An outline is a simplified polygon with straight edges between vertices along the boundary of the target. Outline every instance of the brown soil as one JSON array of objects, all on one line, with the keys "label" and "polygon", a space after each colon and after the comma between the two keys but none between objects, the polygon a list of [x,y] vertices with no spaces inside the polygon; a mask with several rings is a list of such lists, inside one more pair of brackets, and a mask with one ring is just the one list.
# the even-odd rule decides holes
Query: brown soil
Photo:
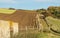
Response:
[{"label": "brown soil", "polygon": [[12,14],[2,14],[1,12],[0,16],[0,20],[4,20],[11,21],[19,23],[19,26],[24,26],[22,27],[27,26],[35,26],[36,24],[35,25],[36,17],[37,13],[35,11],[31,11],[21,10],[16,10],[18,11],[14,11],[16,12]]}]

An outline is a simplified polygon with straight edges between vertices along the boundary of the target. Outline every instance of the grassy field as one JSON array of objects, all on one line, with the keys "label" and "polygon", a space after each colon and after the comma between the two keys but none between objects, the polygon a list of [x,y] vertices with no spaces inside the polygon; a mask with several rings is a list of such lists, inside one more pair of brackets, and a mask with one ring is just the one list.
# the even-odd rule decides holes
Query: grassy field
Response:
[{"label": "grassy field", "polygon": [[[60,19],[58,19],[54,18],[50,16],[46,18],[46,20],[49,26],[55,30],[60,32]],[[45,32],[47,33],[43,32],[39,34],[39,37],[42,38],[60,38],[60,36],[57,35],[52,32],[49,33]],[[46,24],[42,22],[44,25],[46,25]],[[45,27],[45,26],[44,26],[44,27]]]},{"label": "grassy field", "polygon": [[[60,19],[58,19],[54,18],[50,16],[46,18],[46,20],[49,26],[55,30],[58,31],[60,31]],[[52,32],[44,32],[40,32],[38,35],[39,38],[60,38],[60,36],[57,35]],[[47,25],[43,19],[41,19],[41,21],[43,25],[44,31],[46,29],[48,31],[47,28],[48,30]]]},{"label": "grassy field", "polygon": [[15,12],[17,10],[11,10],[3,8],[0,8],[0,13],[9,14],[11,14]]},{"label": "grassy field", "polygon": [[47,21],[51,28],[53,28],[55,30],[60,32],[60,19],[58,19],[51,17],[47,17]]},{"label": "grassy field", "polygon": [[57,36],[51,33],[41,32],[36,32],[38,33],[33,32],[35,33],[25,32],[20,33],[22,32],[19,33],[19,34],[13,37],[14,38],[60,38],[60,36]]}]

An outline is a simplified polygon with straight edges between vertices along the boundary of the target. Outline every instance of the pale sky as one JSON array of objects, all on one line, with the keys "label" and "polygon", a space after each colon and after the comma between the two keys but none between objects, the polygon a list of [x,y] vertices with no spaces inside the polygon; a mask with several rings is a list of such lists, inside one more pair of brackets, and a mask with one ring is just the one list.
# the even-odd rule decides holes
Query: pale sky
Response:
[{"label": "pale sky", "polygon": [[46,8],[50,6],[60,6],[60,0],[0,0],[0,8],[11,8],[24,9],[34,10],[37,9]]}]

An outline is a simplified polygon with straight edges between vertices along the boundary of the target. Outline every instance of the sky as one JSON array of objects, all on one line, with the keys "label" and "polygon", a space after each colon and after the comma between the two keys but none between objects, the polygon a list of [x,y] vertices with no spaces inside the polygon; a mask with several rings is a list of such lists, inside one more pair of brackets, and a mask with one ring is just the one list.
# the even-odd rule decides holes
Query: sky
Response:
[{"label": "sky", "polygon": [[0,0],[0,8],[10,8],[23,9],[34,10],[44,8],[46,9],[47,8],[50,6],[60,6],[60,0]]}]

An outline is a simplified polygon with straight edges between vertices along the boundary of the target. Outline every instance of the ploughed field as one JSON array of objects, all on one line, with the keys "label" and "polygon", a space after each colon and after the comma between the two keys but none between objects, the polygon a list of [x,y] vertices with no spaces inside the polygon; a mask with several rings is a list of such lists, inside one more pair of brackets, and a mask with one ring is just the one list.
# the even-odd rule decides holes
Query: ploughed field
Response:
[{"label": "ploughed field", "polygon": [[[20,26],[34,26],[35,24],[36,17],[37,13],[35,11],[23,10],[11,10],[5,9],[7,10],[3,9],[0,9],[0,20],[12,21],[15,22],[19,23]],[[2,11],[1,12],[1,10],[2,10]],[[3,11],[4,11],[4,12],[3,13]]]},{"label": "ploughed field", "polygon": [[[26,34],[28,33],[26,32],[26,26],[28,31],[29,30],[29,32],[30,32],[29,28],[33,28],[33,27],[36,27],[36,16],[37,14],[36,11],[30,11],[30,10],[9,10],[9,9],[0,9],[0,20],[3,20],[3,21],[11,21],[11,22],[15,22],[18,23],[18,29],[20,33],[18,35],[21,35],[21,37],[19,36],[19,37],[18,36],[16,38],[18,37],[19,38],[23,37],[22,38],[24,38],[25,37],[26,38]],[[33,32],[28,34],[28,37],[30,37],[30,38],[35,38],[36,35],[34,34],[34,32],[37,33],[34,30],[31,30]],[[7,34],[6,28],[7,29],[7,27],[9,27],[9,25],[6,24],[5,28],[6,34]],[[8,34],[11,33],[11,37],[13,36],[12,32],[8,32]],[[25,31],[21,31],[20,28],[24,29]],[[12,23],[10,23],[10,27],[13,26]],[[9,30],[13,31],[14,30],[8,29]],[[7,35],[5,37],[9,37]],[[21,35],[22,33],[23,35]],[[15,38],[14,36],[13,38]],[[4,24],[3,24],[4,27]],[[3,31],[3,28],[2,28]],[[4,36],[1,36],[4,37]],[[6,27],[6,26],[8,26]],[[17,28],[17,27],[16,27]],[[3,32],[2,33],[3,33]],[[24,34],[23,34],[24,33]],[[2,34],[1,34],[2,35]]]}]

